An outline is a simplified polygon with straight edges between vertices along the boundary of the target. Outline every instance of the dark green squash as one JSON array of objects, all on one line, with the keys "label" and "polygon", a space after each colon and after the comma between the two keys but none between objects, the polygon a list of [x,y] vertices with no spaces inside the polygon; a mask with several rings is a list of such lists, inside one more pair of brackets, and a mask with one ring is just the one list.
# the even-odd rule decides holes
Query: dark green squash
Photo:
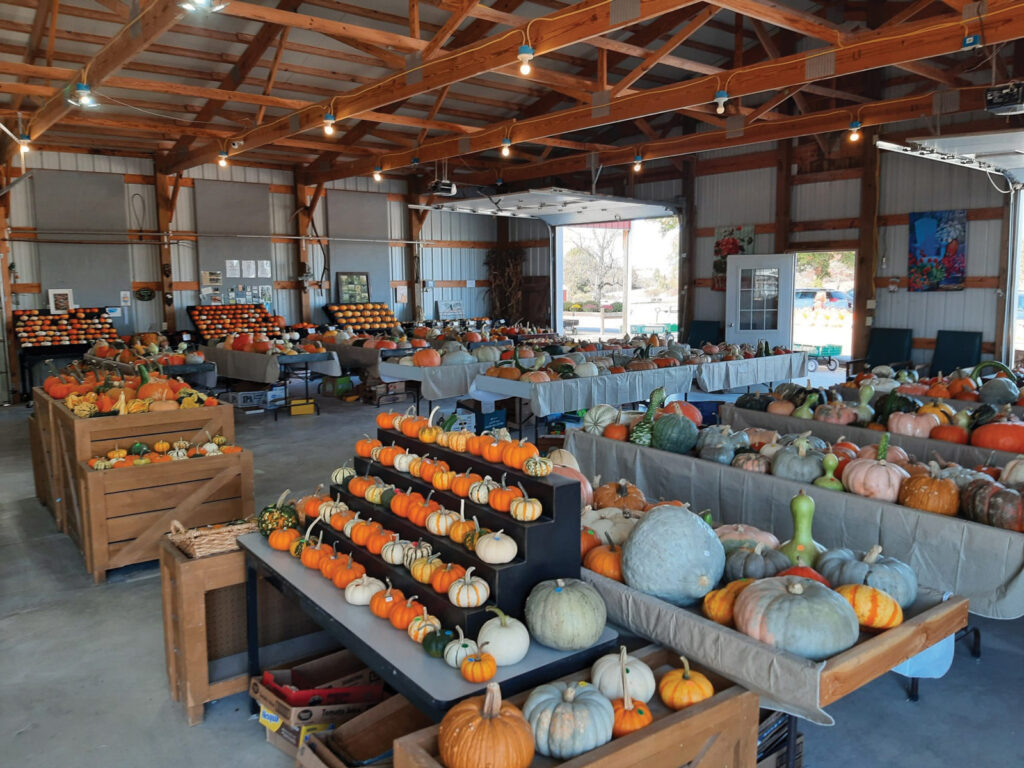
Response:
[{"label": "dark green squash", "polygon": [[976,428],[995,421],[1001,412],[994,405],[985,403],[978,406],[971,411],[968,423],[968,428],[971,432]]},{"label": "dark green squash", "polygon": [[692,451],[697,442],[698,434],[695,424],[687,416],[671,413],[663,415],[654,422],[651,439],[651,447],[680,454],[685,454]]},{"label": "dark green squash", "polygon": [[436,658],[442,658],[444,653],[445,646],[451,641],[457,639],[455,634],[451,629],[442,629],[430,632],[423,639],[422,646],[425,652],[430,656]]},{"label": "dark green squash", "polygon": [[735,402],[736,407],[753,410],[761,412],[765,412],[769,404],[776,399],[767,393],[747,393],[739,397]]},{"label": "dark green squash", "polygon": [[876,421],[882,424],[887,424],[889,415],[896,412],[915,413],[923,404],[921,400],[893,390],[883,398],[879,399],[875,406],[876,410]]}]

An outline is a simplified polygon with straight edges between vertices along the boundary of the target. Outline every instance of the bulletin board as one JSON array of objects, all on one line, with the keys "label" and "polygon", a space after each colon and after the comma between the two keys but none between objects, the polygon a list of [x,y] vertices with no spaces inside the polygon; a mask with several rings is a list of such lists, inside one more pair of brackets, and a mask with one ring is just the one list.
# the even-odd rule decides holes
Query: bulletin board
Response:
[{"label": "bulletin board", "polygon": [[368,272],[338,272],[336,276],[337,280],[337,287],[338,303],[366,303],[370,301],[369,276]]}]

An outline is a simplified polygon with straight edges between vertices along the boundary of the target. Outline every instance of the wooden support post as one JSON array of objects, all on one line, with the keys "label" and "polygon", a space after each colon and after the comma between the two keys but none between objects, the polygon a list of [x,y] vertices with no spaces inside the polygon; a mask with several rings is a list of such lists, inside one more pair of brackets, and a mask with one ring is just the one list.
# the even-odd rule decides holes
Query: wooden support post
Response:
[{"label": "wooden support post", "polygon": [[296,220],[297,233],[298,237],[296,253],[296,279],[300,280],[299,290],[300,300],[300,314],[302,322],[311,322],[311,312],[309,291],[307,286],[301,282],[301,276],[310,270],[307,238],[309,234],[311,219],[308,192],[308,187],[295,181],[294,186],[294,193],[297,211]]},{"label": "wooden support post", "polygon": [[682,175],[682,195],[684,199],[684,212],[681,216],[679,238],[678,293],[678,341],[685,341],[694,318],[694,275],[693,264],[695,259],[697,234],[695,197],[696,189],[697,161],[695,157],[686,157]]},{"label": "wooden support post", "polygon": [[[163,319],[166,331],[176,331],[176,325],[173,286],[173,263],[170,242],[170,231],[174,216],[174,210],[177,200],[177,194],[180,187],[180,174],[175,180],[172,191],[169,178],[166,174],[157,173],[154,177],[154,181],[157,206],[157,226],[159,234],[159,263],[161,290],[159,299],[163,310]],[[171,304],[166,301],[166,296],[171,296]]]},{"label": "wooden support post", "polygon": [[792,140],[784,140],[779,143],[778,158],[776,165],[777,174],[776,179],[776,205],[774,249],[776,253],[784,253],[789,247],[791,216],[791,186],[790,182],[792,169]]},{"label": "wooden support post", "polygon": [[1015,340],[1011,331],[1008,339],[1006,334],[1009,328],[1006,318],[1007,303],[1013,300],[1016,275],[1011,274],[1011,270],[1016,260],[1011,258],[1011,243],[1015,243],[1015,239],[1011,233],[1013,207],[1011,203],[1012,195],[1004,195],[1004,201],[1000,244],[998,289],[996,295],[994,347],[994,359],[1013,366],[1015,353]]},{"label": "wooden support post", "polygon": [[422,184],[419,177],[409,179],[409,193],[406,197],[406,201],[409,218],[409,242],[406,247],[406,274],[409,287],[409,299],[412,318],[414,322],[423,320],[424,316],[420,258],[421,252],[418,242],[428,211],[417,210],[407,206],[421,202],[420,195]]},{"label": "wooden support post", "polygon": [[863,131],[862,146],[862,166],[860,205],[860,229],[854,277],[854,303],[852,352],[854,358],[862,358],[866,355],[870,330],[873,323],[874,310],[868,310],[868,302],[875,299],[874,277],[877,271],[878,251],[877,247],[879,194],[879,151],[873,142],[876,132],[874,128]]},{"label": "wooden support post", "polygon": [[[12,192],[0,197],[0,260],[0,271],[2,271],[2,284],[5,334],[8,365],[8,389],[12,403],[19,399],[20,370],[13,325],[13,295],[11,278],[12,248],[6,238],[9,234],[10,201]],[[5,168],[0,165],[0,187],[13,181],[11,174],[12,165]]]}]

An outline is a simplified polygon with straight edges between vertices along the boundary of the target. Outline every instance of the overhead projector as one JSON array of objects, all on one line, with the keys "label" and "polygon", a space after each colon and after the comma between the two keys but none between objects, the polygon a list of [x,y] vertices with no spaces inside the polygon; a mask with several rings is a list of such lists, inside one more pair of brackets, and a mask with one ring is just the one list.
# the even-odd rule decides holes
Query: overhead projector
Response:
[{"label": "overhead projector", "polygon": [[449,180],[434,179],[430,184],[428,190],[433,195],[441,197],[454,197],[457,193],[457,188],[455,183]]},{"label": "overhead projector", "polygon": [[1024,114],[1024,84],[1015,82],[987,89],[985,96],[986,111],[996,115],[1005,116]]}]

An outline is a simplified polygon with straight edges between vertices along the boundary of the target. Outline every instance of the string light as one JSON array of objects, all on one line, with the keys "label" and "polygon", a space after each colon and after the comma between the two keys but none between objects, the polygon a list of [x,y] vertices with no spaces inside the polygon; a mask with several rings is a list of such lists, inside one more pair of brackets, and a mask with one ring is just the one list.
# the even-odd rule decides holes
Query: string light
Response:
[{"label": "string light", "polygon": [[716,113],[720,115],[725,114],[725,105],[730,97],[726,90],[720,90],[715,93],[714,101],[716,104]]},{"label": "string light", "polygon": [[324,114],[323,123],[323,131],[324,135],[329,136],[333,135],[335,131],[334,125],[335,117],[332,113],[328,112]]},{"label": "string light", "polygon": [[527,76],[533,71],[530,63],[534,57],[535,51],[533,47],[527,44],[523,44],[519,48],[517,57],[521,63],[519,70],[522,75]]},{"label": "string light", "polygon": [[210,0],[187,0],[178,5],[189,12],[207,14],[212,13],[217,13],[227,7],[227,3],[219,3],[215,4]]},{"label": "string light", "polygon": [[860,128],[862,127],[862,122],[858,120],[852,120],[849,125],[849,132],[848,139],[853,142],[858,142],[861,138]]},{"label": "string light", "polygon": [[226,150],[221,150],[218,156],[218,165],[223,168],[223,167],[227,167],[229,154]]},{"label": "string light", "polygon": [[642,165],[643,159],[640,154],[636,154],[634,157],[633,171],[638,173],[642,171]]},{"label": "string light", "polygon": [[19,152],[24,155],[30,151],[30,138],[27,134],[21,133],[18,143],[19,145]]},{"label": "string light", "polygon": [[501,153],[502,157],[509,157],[511,153],[511,139],[507,137],[502,140]]},{"label": "string light", "polygon": [[374,167],[373,176],[373,180],[376,182],[382,182],[382,166],[378,165]]},{"label": "string light", "polygon": [[92,93],[89,85],[83,82],[80,82],[76,84],[73,94],[69,95],[67,99],[68,103],[74,106],[82,108],[97,108],[99,105]]}]

